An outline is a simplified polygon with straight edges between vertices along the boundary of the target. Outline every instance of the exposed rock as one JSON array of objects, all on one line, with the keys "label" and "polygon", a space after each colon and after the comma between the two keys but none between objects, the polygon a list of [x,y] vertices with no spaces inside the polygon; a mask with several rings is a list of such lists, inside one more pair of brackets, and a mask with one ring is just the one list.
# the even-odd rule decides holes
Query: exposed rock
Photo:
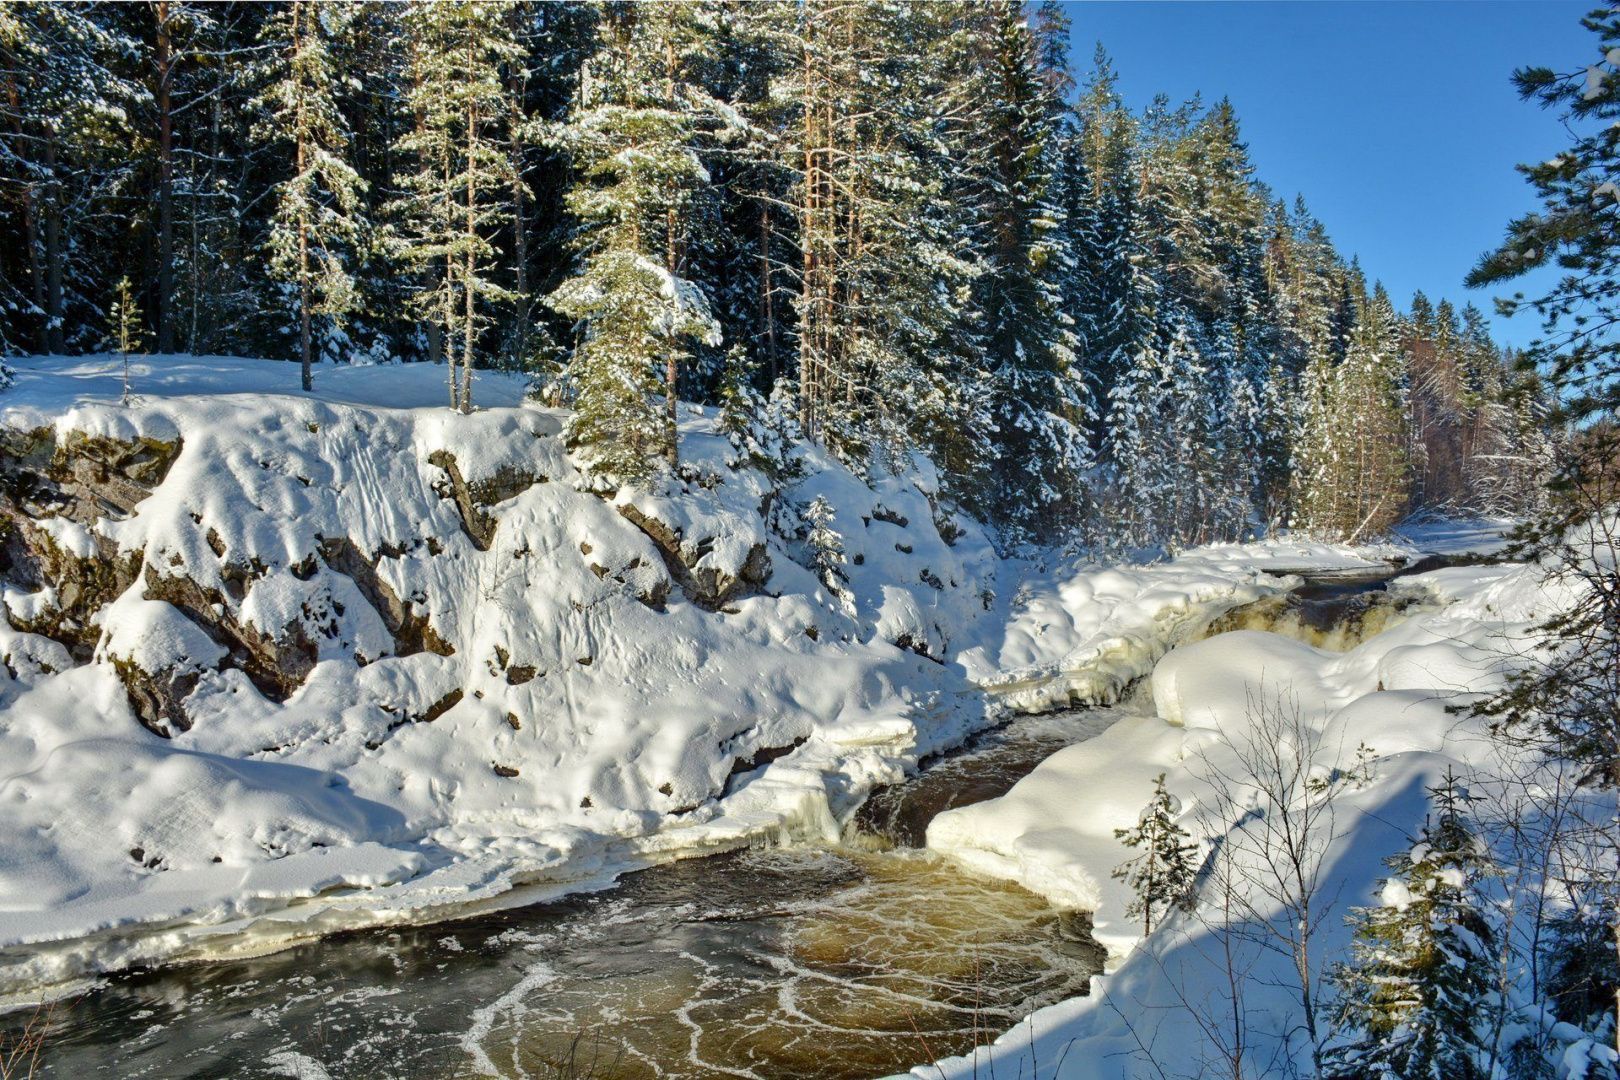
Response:
[{"label": "exposed rock", "polygon": [[441,717],[461,701],[464,696],[464,690],[457,688],[449,692],[431,705],[423,713],[407,718],[413,722],[430,723]]},{"label": "exposed rock", "polygon": [[[684,544],[679,530],[629,504],[623,504],[618,507],[619,513],[650,538],[659,551],[671,577],[689,599],[701,606],[713,611],[731,600],[758,593],[769,578],[771,567],[768,553],[763,543],[753,544],[742,565],[733,574],[719,568],[699,565],[712,548],[712,539],[700,540],[694,544]],[[662,596],[640,598],[650,606],[660,607],[667,593],[667,587]]]},{"label": "exposed rock", "polygon": [[148,565],[145,574],[144,598],[169,603],[199,626],[230,654],[222,666],[241,670],[264,696],[274,701],[284,702],[303,681],[318,661],[319,649],[300,622],[272,630],[262,630],[251,624],[238,624],[221,594],[183,575],[161,575]]},{"label": "exposed rock", "polygon": [[63,549],[39,522],[55,517],[86,527],[105,517],[125,518],[162,480],[180,452],[181,442],[139,438],[128,442],[70,432],[60,443],[49,427],[24,432],[0,427],[0,579],[25,591],[54,590],[54,605],[33,620],[13,620],[16,627],[61,641],[81,663],[90,657],[99,633],[91,617],[134,582],[143,556],[138,552],[120,554],[112,542],[92,531],[88,533],[96,551],[86,558]]},{"label": "exposed rock", "polygon": [[426,460],[446,472],[447,484],[438,487],[439,495],[455,500],[464,531],[478,550],[488,551],[493,542],[499,520],[484,512],[484,508],[506,501],[537,483],[545,482],[547,477],[528,474],[514,468],[503,468],[492,477],[471,485],[464,478],[453,454],[443,449],[431,452]]},{"label": "exposed rock", "polygon": [[350,578],[370,605],[375,609],[394,638],[394,655],[406,656],[425,651],[444,656],[454,655],[454,647],[434,630],[426,613],[416,611],[412,604],[402,600],[388,583],[377,573],[375,560],[368,559],[348,537],[321,539],[321,557],[331,569]]},{"label": "exposed rock", "polygon": [[125,688],[131,708],[142,725],[162,738],[169,738],[177,732],[189,730],[191,722],[186,712],[184,702],[201,680],[198,672],[178,674],[171,672],[149,673],[127,660],[112,658],[114,669]]}]

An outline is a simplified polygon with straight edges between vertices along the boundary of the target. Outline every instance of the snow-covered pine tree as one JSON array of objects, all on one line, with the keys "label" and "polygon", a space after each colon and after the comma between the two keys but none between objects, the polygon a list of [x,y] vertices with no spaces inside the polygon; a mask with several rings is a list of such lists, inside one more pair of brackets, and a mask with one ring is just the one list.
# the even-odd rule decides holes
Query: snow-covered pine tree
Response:
[{"label": "snow-covered pine tree", "polygon": [[569,368],[579,396],[569,427],[569,442],[584,449],[598,472],[628,479],[643,478],[661,458],[672,467],[677,463],[676,415],[680,371],[693,341],[716,347],[722,339],[704,287],[685,277],[693,207],[708,194],[709,177],[699,150],[720,136],[735,117],[692,80],[688,65],[703,42],[695,4],[605,6],[601,26],[602,46],[585,67],[578,107],[553,135],[569,152],[582,178],[567,199],[582,225],[576,241],[585,258],[579,272],[552,292],[546,302],[580,324],[581,337]]},{"label": "snow-covered pine tree", "polygon": [[844,566],[847,562],[842,535],[836,528],[834,508],[824,495],[817,495],[804,510],[804,520],[808,530],[805,541],[809,552],[813,569],[822,583],[839,605],[847,610],[852,603],[848,588],[848,576]]},{"label": "snow-covered pine tree", "polygon": [[1486,1004],[1494,984],[1493,929],[1478,887],[1492,868],[1489,854],[1469,819],[1468,794],[1449,770],[1442,782],[1430,790],[1433,813],[1409,848],[1385,860],[1393,875],[1383,883],[1379,904],[1355,912],[1355,937],[1350,961],[1336,971],[1339,1034],[1325,1052],[1325,1075],[1336,1080],[1486,1080],[1477,1025],[1487,1013]]},{"label": "snow-covered pine tree", "polygon": [[1156,777],[1153,796],[1143,810],[1135,827],[1115,830],[1115,837],[1128,847],[1141,850],[1140,854],[1117,867],[1112,873],[1113,878],[1125,880],[1135,895],[1126,912],[1127,917],[1143,919],[1143,935],[1150,934],[1156,919],[1172,910],[1191,910],[1196,902],[1195,887],[1198,846],[1189,842],[1191,836],[1177,821],[1178,804],[1165,787],[1165,773]]},{"label": "snow-covered pine tree", "polygon": [[1208,540],[1213,526],[1215,505],[1225,502],[1221,463],[1217,455],[1222,406],[1218,387],[1205,356],[1206,347],[1190,318],[1172,299],[1161,301],[1155,334],[1143,344],[1112,390],[1105,425],[1105,450],[1111,473],[1109,522],[1117,530],[1111,541],[1129,547],[1164,546],[1175,548]]},{"label": "snow-covered pine tree", "polygon": [[440,326],[447,354],[450,407],[471,412],[473,370],[481,333],[491,320],[490,305],[510,302],[513,293],[496,280],[493,235],[509,214],[513,175],[504,129],[511,116],[505,77],[507,66],[523,59],[501,5],[468,0],[444,0],[408,6],[404,19],[410,53],[410,84],[406,99],[417,121],[396,140],[396,148],[413,162],[415,170],[402,178],[404,193],[397,208],[401,234],[401,255],[423,275],[411,305],[420,319]]},{"label": "snow-covered pine tree", "polygon": [[302,389],[312,391],[312,322],[317,316],[339,321],[358,301],[351,265],[364,228],[361,198],[365,183],[344,157],[348,136],[333,94],[338,84],[331,57],[331,40],[343,33],[350,12],[347,4],[291,0],[265,26],[263,41],[271,53],[264,72],[267,82],[258,101],[268,114],[258,130],[264,138],[291,149],[291,174],[274,186],[276,204],[267,241],[269,273],[292,287],[297,298]]},{"label": "snow-covered pine tree", "polygon": [[143,55],[140,44],[116,7],[34,2],[6,4],[0,20],[0,57],[6,80],[0,103],[6,137],[0,144],[0,160],[21,224],[20,249],[26,255],[26,291],[7,281],[4,288],[22,313],[17,341],[29,336],[38,352],[59,353],[70,347],[94,347],[107,279],[98,275],[94,260],[111,250],[110,226],[127,223],[130,207],[115,208],[114,194],[132,172],[133,119],[150,99],[147,89],[125,75],[127,59]]},{"label": "snow-covered pine tree", "polygon": [[[1089,213],[1081,217],[1065,206],[1066,214],[1091,226],[1089,233],[1075,234],[1072,251],[1075,271],[1084,277],[1076,298],[1080,303],[1073,313],[1094,401],[1108,403],[1115,385],[1153,331],[1153,316],[1158,290],[1147,270],[1141,219],[1137,211],[1135,171],[1137,125],[1117,89],[1117,77],[1107,53],[1098,45],[1093,67],[1075,109],[1079,124],[1078,150],[1088,188]],[[1094,446],[1101,449],[1104,431],[1100,429],[1093,437]]]},{"label": "snow-covered pine tree", "polygon": [[122,387],[121,401],[126,407],[132,402],[129,357],[139,346],[144,333],[139,308],[134,297],[129,278],[125,276],[119,280],[108,310],[105,343],[107,348],[118,353],[122,363]]},{"label": "snow-covered pine tree", "polygon": [[[800,178],[792,194],[799,218],[798,385],[805,432],[860,469],[879,456],[897,464],[911,447],[934,441],[933,425],[949,424],[953,436],[983,418],[963,297],[978,268],[964,234],[968,214],[947,195],[950,166],[942,137],[952,26],[960,5],[883,5],[814,0],[801,6],[794,37],[799,59],[791,90],[799,99],[798,122],[780,145]],[[961,389],[963,409],[936,408]]]}]

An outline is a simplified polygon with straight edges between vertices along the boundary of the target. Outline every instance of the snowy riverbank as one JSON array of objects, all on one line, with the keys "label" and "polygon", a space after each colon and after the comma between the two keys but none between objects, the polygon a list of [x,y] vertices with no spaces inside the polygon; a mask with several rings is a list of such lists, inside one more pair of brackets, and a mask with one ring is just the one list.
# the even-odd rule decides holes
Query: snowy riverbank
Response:
[{"label": "snowy riverbank", "polygon": [[[0,505],[8,527],[0,653],[0,994],[28,998],[125,965],[266,949],[343,927],[420,920],[602,883],[629,867],[782,835],[829,836],[864,793],[1010,710],[1113,697],[1191,626],[1286,585],[1264,570],[1365,565],[1383,553],[1281,543],[1208,548],[1151,568],[1035,567],[997,560],[982,529],[939,505],[927,470],[865,482],[813,452],[802,478],[783,490],[735,457],[709,412],[682,413],[682,481],[660,491],[593,495],[558,437],[565,414],[525,404],[518,381],[486,374],[478,391],[488,410],[462,417],[442,408],[442,370],[428,365],[322,370],[317,394],[297,395],[290,365],[224,358],[145,358],[135,366],[136,402],[123,407],[113,359],[19,361],[17,386],[0,397]],[[833,596],[811,569],[797,511],[822,495],[846,555],[847,595]]]},{"label": "snowy riverbank", "polygon": [[[1288,901],[1285,828],[1299,830],[1293,847],[1307,854],[1314,886],[1310,969],[1314,980],[1349,954],[1348,909],[1376,901],[1386,857],[1401,848],[1430,812],[1425,792],[1452,768],[1475,787],[1484,816],[1508,813],[1500,779],[1515,769],[1467,704],[1496,689],[1520,658],[1530,626],[1573,603],[1565,585],[1549,582],[1537,565],[1447,568],[1396,580],[1397,592],[1420,592],[1439,606],[1400,621],[1344,653],[1327,652],[1275,634],[1241,630],[1182,645],[1156,664],[1150,704],[1093,739],[1049,757],[1004,797],[942,814],[930,826],[927,843],[973,871],[1017,881],[1059,906],[1095,912],[1096,937],[1111,950],[1110,973],[1093,979],[1091,994],[1040,1011],[975,1055],[917,1068],[913,1075],[935,1078],[1017,1074],[1077,1080],[1201,1074],[1236,1045],[1266,1073],[1311,1069],[1297,980],[1286,944],[1302,909]],[[1140,923],[1125,916],[1131,893],[1110,872],[1132,856],[1114,834],[1135,825],[1160,773],[1205,863],[1196,911],[1173,913],[1144,940]],[[1270,788],[1297,765],[1297,797],[1318,809],[1285,825]],[[1549,1032],[1552,1041],[1580,1042],[1581,1033],[1565,1024]]]}]

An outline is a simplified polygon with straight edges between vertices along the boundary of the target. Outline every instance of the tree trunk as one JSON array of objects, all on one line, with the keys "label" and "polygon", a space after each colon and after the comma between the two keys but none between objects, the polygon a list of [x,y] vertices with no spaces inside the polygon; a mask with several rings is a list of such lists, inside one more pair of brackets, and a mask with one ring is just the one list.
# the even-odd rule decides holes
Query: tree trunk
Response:
[{"label": "tree trunk", "polygon": [[[815,107],[812,52],[807,43],[803,56],[803,86],[806,99],[803,112],[803,178],[800,198],[801,294],[799,377],[800,423],[806,436],[815,439],[815,420],[813,382],[813,359],[819,322],[815,312],[817,281],[815,254],[816,199]],[[813,12],[806,16],[806,36],[810,36]]]},{"label": "tree trunk", "polygon": [[[678,356],[674,335],[669,335],[666,340],[666,413],[669,430],[666,455],[672,468],[678,466]],[[666,269],[673,279],[678,276],[679,266],[675,210],[670,207],[666,209]],[[673,42],[673,29],[665,25],[666,99],[669,107],[674,108],[676,101],[675,85],[676,63]]]},{"label": "tree trunk", "polygon": [[64,349],[63,322],[63,263],[65,257],[62,244],[61,207],[61,190],[60,181],[56,174],[56,134],[48,121],[45,126],[43,159],[48,178],[45,186],[44,229],[45,240],[46,302],[45,306],[46,322],[45,333],[46,351],[60,354]]},{"label": "tree trunk", "polygon": [[159,123],[159,181],[158,198],[159,234],[157,320],[157,350],[161,353],[173,352],[173,198],[172,120],[170,94],[172,63],[168,23],[169,7],[167,0],[156,0],[155,11],[157,24],[155,55],[157,85],[155,97]]},{"label": "tree trunk", "polygon": [[[309,228],[307,210],[300,209],[298,226],[299,268],[301,377],[302,389],[307,393],[313,390],[311,351],[310,278],[308,240]],[[295,176],[302,177],[306,167],[306,135],[302,87],[295,115],[296,146],[295,153]],[[292,37],[293,53],[296,58],[302,46],[300,16],[305,11],[303,3],[295,2],[292,7]]]},{"label": "tree trunk", "polygon": [[[463,286],[465,290],[465,317],[461,388],[459,398],[460,411],[468,413],[472,412],[471,381],[475,333],[475,245],[477,237],[476,225],[476,146],[478,117],[475,104],[469,99],[466,117],[467,128],[466,193],[466,248]],[[469,42],[468,55],[468,72],[476,71],[472,47]]]},{"label": "tree trunk", "polygon": [[[35,210],[33,183],[25,178],[19,188],[30,277],[31,297],[37,311],[43,312],[46,308],[44,275],[41,264],[39,226]],[[26,141],[24,113],[22,107],[20,91],[13,73],[17,70],[17,62],[8,49],[1,53],[7,70],[6,81],[6,93],[18,155],[22,153]],[[42,351],[48,351],[43,325],[36,346]]]},{"label": "tree trunk", "polygon": [[[519,135],[524,116],[524,90],[525,74],[522,60],[512,63],[509,92],[510,107],[509,124],[510,160],[513,177],[513,233],[515,269],[515,289],[517,296],[513,342],[513,367],[519,369],[528,363],[532,308],[528,276],[528,248],[525,215],[525,193],[522,164],[522,146]],[[523,7],[514,3],[508,11],[514,20],[521,19]]]},{"label": "tree trunk", "polygon": [[760,301],[759,305],[765,341],[765,353],[770,382],[773,387],[779,375],[779,365],[776,347],[772,289],[771,258],[771,234],[768,204],[762,199],[759,204],[759,237],[761,270]]}]

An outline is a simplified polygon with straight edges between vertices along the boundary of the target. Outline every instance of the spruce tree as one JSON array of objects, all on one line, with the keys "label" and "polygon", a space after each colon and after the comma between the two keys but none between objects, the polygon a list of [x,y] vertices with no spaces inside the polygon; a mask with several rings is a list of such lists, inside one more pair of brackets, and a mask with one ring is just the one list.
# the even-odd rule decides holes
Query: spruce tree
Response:
[{"label": "spruce tree", "polygon": [[1326,1052],[1326,1076],[1348,1080],[1378,1077],[1387,1080],[1486,1080],[1478,1029],[1494,980],[1493,931],[1477,888],[1491,869],[1488,852],[1469,820],[1468,795],[1451,772],[1430,791],[1434,811],[1409,848],[1385,860],[1393,875],[1385,881],[1379,905],[1357,910],[1351,960],[1336,972],[1341,1038]]},{"label": "spruce tree", "polygon": [[1011,539],[1051,538],[1060,526],[1074,523],[1090,455],[1086,432],[1095,416],[1080,368],[1072,316],[1063,308],[1061,280],[1074,263],[1054,200],[1053,174],[1059,155],[1063,106],[1050,88],[1063,85],[1067,70],[1043,73],[1041,52],[1019,2],[1000,1],[969,8],[962,38],[969,71],[960,82],[965,96],[977,106],[963,133],[955,195],[977,207],[976,246],[984,252],[984,264],[973,285],[974,314],[993,379],[994,497],[986,507]]},{"label": "spruce tree", "polygon": [[1143,919],[1143,936],[1150,934],[1156,919],[1174,909],[1192,910],[1196,900],[1197,846],[1189,842],[1191,836],[1177,821],[1177,804],[1165,787],[1165,773],[1156,778],[1152,798],[1142,812],[1137,825],[1129,829],[1115,829],[1115,837],[1128,847],[1142,849],[1141,853],[1115,869],[1111,876],[1125,881],[1135,894],[1125,916]]},{"label": "spruce tree", "polygon": [[804,520],[807,527],[806,541],[812,568],[824,586],[842,607],[848,608],[852,603],[847,584],[848,576],[844,568],[846,560],[842,535],[836,528],[834,508],[824,496],[818,494],[804,510]]},{"label": "spruce tree", "polygon": [[292,0],[267,23],[263,39],[274,55],[265,72],[268,82],[258,102],[269,112],[259,131],[271,141],[291,148],[292,173],[274,188],[276,203],[267,244],[270,274],[296,289],[302,389],[312,391],[312,318],[319,316],[339,320],[357,303],[355,279],[349,265],[364,228],[361,199],[366,184],[344,158],[348,136],[333,94],[338,84],[331,58],[331,40],[341,33],[349,12],[345,5]]},{"label": "spruce tree", "polygon": [[585,449],[596,471],[628,479],[642,478],[660,458],[673,467],[677,462],[676,414],[680,372],[692,342],[719,346],[721,336],[704,287],[685,276],[694,208],[706,196],[709,177],[699,150],[725,130],[725,110],[692,81],[688,66],[701,42],[695,7],[680,5],[625,5],[604,12],[602,47],[587,65],[581,105],[554,136],[568,150],[582,177],[567,201],[583,225],[576,242],[585,257],[579,273],[552,292],[547,303],[580,324],[581,339],[569,368],[579,396],[569,430],[570,442]]},{"label": "spruce tree", "polygon": [[1325,354],[1313,355],[1304,377],[1305,412],[1296,467],[1299,523],[1311,532],[1329,539],[1353,541],[1381,534],[1404,515],[1411,486],[1406,453],[1408,424],[1403,363],[1393,308],[1381,286],[1366,300],[1343,360],[1333,365]]}]

